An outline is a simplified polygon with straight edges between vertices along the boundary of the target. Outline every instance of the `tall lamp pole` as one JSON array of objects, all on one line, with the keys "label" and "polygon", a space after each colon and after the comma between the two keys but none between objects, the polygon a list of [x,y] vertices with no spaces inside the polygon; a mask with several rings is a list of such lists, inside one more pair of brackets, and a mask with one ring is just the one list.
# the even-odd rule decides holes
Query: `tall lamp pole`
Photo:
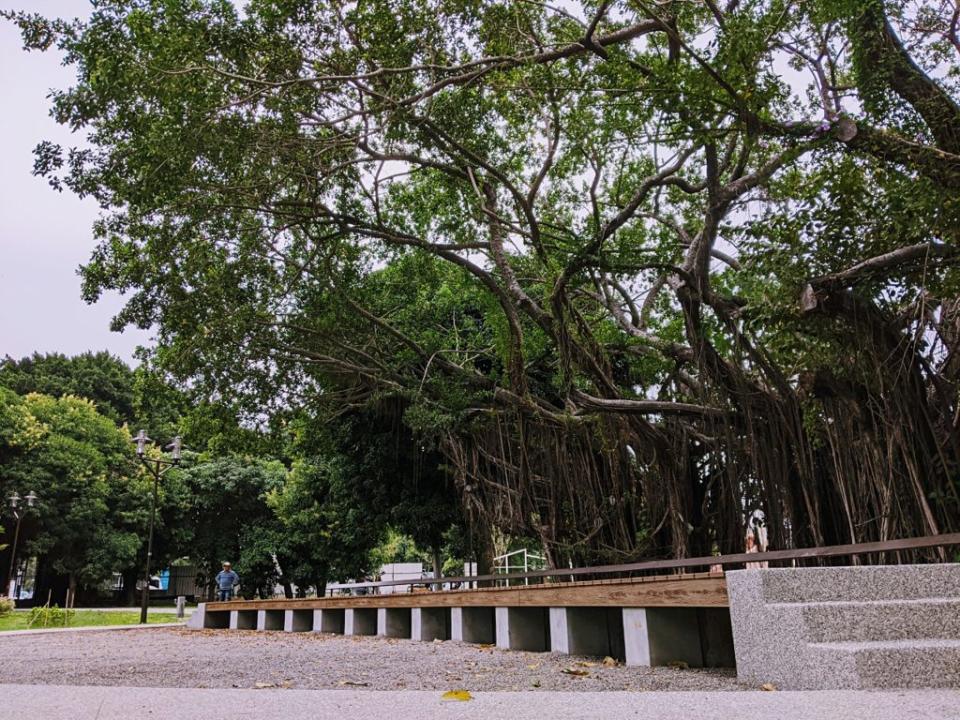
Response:
[{"label": "tall lamp pole", "polygon": [[[38,496],[32,491],[22,498],[15,492],[8,499],[13,515],[16,519],[14,540],[11,549],[11,555],[8,576],[8,597],[13,598],[16,592],[16,577],[14,573],[17,548],[18,544],[21,520],[23,516],[29,509],[33,508]],[[18,504],[21,499],[26,500],[27,506],[22,511],[18,510]]]},{"label": "tall lamp pole", "polygon": [[139,459],[150,472],[154,478],[151,506],[148,536],[147,552],[144,573],[144,581],[141,598],[141,605],[140,624],[146,624],[149,603],[150,575],[154,529],[159,480],[162,475],[172,467],[179,465],[181,459],[182,447],[181,439],[178,435],[166,449],[170,450],[172,458],[166,459],[161,457],[151,458],[146,457],[147,443],[152,442],[142,428],[133,440],[136,445],[136,451]]}]

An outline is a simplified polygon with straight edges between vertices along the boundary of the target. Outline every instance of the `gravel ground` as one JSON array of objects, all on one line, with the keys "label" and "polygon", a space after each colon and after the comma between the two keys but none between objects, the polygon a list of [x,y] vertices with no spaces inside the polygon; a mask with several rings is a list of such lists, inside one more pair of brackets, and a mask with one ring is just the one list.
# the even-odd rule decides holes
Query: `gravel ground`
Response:
[{"label": "gravel ground", "polygon": [[443,690],[463,688],[475,691],[548,690],[574,691],[627,690],[710,691],[755,689],[737,681],[733,670],[617,667],[605,667],[594,658],[500,650],[490,647],[448,642],[424,643],[386,638],[274,632],[163,629],[88,633],[84,632],[0,638],[0,653],[14,661],[0,664],[0,683],[205,688],[296,688],[300,689]]}]

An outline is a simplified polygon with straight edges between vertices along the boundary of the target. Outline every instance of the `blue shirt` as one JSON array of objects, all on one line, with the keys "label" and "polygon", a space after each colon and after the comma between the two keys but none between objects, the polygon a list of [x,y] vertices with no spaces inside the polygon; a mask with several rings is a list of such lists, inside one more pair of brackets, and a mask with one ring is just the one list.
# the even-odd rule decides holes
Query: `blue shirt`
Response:
[{"label": "blue shirt", "polygon": [[230,590],[239,583],[240,579],[238,575],[231,570],[222,570],[216,577],[216,581],[220,590]]}]

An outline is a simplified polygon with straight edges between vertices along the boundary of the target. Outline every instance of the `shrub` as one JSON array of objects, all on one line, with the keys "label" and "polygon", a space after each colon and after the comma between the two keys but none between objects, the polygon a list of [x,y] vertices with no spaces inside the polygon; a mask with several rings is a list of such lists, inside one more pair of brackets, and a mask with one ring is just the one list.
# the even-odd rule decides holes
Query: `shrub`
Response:
[{"label": "shrub", "polygon": [[47,606],[35,607],[31,609],[28,624],[32,628],[39,626],[44,627],[59,625],[60,626],[66,626],[74,615],[74,611],[62,609],[56,605],[52,606]]},{"label": "shrub", "polygon": [[12,613],[15,607],[15,603],[12,599],[4,597],[0,597],[0,617],[6,616]]}]

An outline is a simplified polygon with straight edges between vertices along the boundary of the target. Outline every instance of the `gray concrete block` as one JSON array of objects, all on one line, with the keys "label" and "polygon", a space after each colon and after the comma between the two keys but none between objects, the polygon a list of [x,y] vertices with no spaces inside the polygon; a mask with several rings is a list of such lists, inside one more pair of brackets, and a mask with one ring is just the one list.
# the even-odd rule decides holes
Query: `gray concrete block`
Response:
[{"label": "gray concrete block", "polygon": [[483,644],[492,644],[496,642],[495,627],[495,609],[491,607],[465,607],[461,608],[451,608],[451,639],[455,641]]},{"label": "gray concrete block", "polygon": [[496,622],[496,642],[497,646],[504,649],[521,650],[540,652],[547,651],[550,647],[549,618],[547,608],[533,607],[498,607],[495,614]]},{"label": "gray concrete block", "polygon": [[728,667],[733,665],[733,643],[724,611],[704,613],[703,609],[686,608],[650,607],[646,608],[624,608],[622,624],[624,636],[624,652],[626,664],[637,666],[660,666],[682,661],[691,667],[718,666]]},{"label": "gray concrete block", "polygon": [[347,635],[376,635],[377,631],[377,608],[355,608],[345,610],[344,619],[344,633]]},{"label": "gray concrete block", "polygon": [[230,629],[241,630],[255,630],[257,627],[257,611],[254,610],[240,611],[235,610],[230,612]]},{"label": "gray concrete block", "polygon": [[377,635],[383,637],[400,638],[411,639],[411,610],[408,608],[379,608],[377,612]]},{"label": "gray concrete block", "polygon": [[313,618],[313,611],[304,609],[302,610],[286,610],[284,616],[284,631],[289,632],[308,632],[312,630]]},{"label": "gray concrete block", "polygon": [[429,642],[435,640],[447,640],[451,639],[450,629],[451,625],[450,608],[431,607],[411,608],[411,632],[410,637],[415,640]]},{"label": "gray concrete block", "polygon": [[753,573],[761,577],[764,601],[774,603],[893,600],[960,597],[960,563],[928,565],[845,566],[814,568],[786,568],[734,571],[727,574],[728,578]]},{"label": "gray concrete block", "polygon": [[960,566],[956,565],[809,568],[732,571],[727,577],[738,676],[752,682],[772,682],[785,689],[960,687],[960,640],[955,635],[959,625],[955,600],[960,598]]},{"label": "gray concrete block", "polygon": [[256,629],[260,631],[282,631],[284,628],[284,610],[259,610],[257,617],[257,625]]},{"label": "gray concrete block", "polygon": [[852,663],[857,677],[857,689],[910,688],[960,688],[960,640],[929,639],[925,640],[906,640],[830,643],[817,644],[812,647],[839,662]]},{"label": "gray concrete block", "polygon": [[186,627],[190,629],[203,629],[205,620],[206,610],[206,603],[200,603],[191,615],[191,617],[187,620]]},{"label": "gray concrete block", "polygon": [[[807,631],[807,640],[814,643],[883,640],[936,639],[960,639],[960,598],[931,598],[919,600],[882,600],[872,601],[805,603],[801,605],[801,612]],[[774,611],[782,609],[781,604],[769,604],[769,608]]]},{"label": "gray concrete block", "polygon": [[322,609],[320,610],[314,610],[313,631],[317,632],[339,634],[344,634],[345,630],[345,609]]},{"label": "gray concrete block", "polygon": [[625,660],[624,635],[620,608],[595,607],[549,608],[550,626],[550,647],[553,652],[578,655],[610,656],[620,660]]}]

